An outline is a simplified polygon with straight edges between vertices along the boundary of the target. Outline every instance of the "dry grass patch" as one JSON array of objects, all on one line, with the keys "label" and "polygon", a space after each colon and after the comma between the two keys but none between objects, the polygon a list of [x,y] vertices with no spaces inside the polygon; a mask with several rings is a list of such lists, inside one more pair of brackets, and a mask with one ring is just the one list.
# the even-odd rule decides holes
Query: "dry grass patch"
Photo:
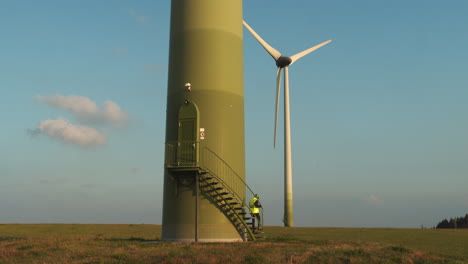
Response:
[{"label": "dry grass patch", "polygon": [[245,243],[218,243],[192,244],[157,242],[151,242],[160,238],[156,226],[112,225],[57,225],[55,229],[54,225],[12,225],[10,230],[7,226],[0,226],[0,263],[78,263],[82,264],[105,263],[227,263],[328,263],[406,263],[419,264],[426,263],[439,264],[454,263],[466,263],[464,257],[445,255],[437,255],[399,243],[393,243],[386,241],[341,240],[316,234],[308,238],[302,232],[300,236],[291,233],[296,229],[281,229],[282,232],[273,233],[267,233],[267,240]]}]

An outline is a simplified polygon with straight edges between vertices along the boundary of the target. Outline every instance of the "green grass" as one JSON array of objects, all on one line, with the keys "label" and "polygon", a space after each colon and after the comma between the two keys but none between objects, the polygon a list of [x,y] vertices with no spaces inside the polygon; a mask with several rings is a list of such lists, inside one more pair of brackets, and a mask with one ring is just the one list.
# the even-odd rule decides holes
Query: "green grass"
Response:
[{"label": "green grass", "polygon": [[284,238],[292,238],[305,241],[316,240],[351,241],[358,243],[367,242],[377,242],[419,250],[443,256],[450,256],[468,260],[468,229],[404,229],[382,228],[292,228],[290,229],[282,227],[266,227],[266,232]]},{"label": "green grass", "polygon": [[170,263],[415,263],[468,263],[468,230],[400,229],[321,228],[299,228],[265,227],[266,238],[261,241],[246,243],[215,243],[185,244],[181,243],[153,242],[160,239],[161,227],[156,225],[89,225],[57,224],[5,224],[0,226],[0,263]]}]

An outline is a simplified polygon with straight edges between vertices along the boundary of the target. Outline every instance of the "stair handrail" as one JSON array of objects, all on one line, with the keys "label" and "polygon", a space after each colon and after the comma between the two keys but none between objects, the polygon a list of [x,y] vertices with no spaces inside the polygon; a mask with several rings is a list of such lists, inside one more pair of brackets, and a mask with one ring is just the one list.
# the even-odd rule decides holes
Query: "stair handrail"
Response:
[{"label": "stair handrail", "polygon": [[[253,198],[254,194],[251,188],[247,184],[244,179],[240,177],[228,163],[211,149],[205,146],[202,147],[202,142],[196,141],[168,141],[164,144],[166,145],[165,162],[165,167],[197,167],[208,170],[211,175],[215,176],[227,188],[244,207],[248,208],[248,212],[252,215],[252,211],[249,205],[249,201]],[[193,147],[192,155],[188,155],[188,160],[181,159],[185,149],[187,154],[191,154],[187,149]],[[259,208],[261,212],[261,224],[263,227],[263,208]],[[212,162],[209,161],[208,154],[212,158]]]},{"label": "stair handrail", "polygon": [[169,141],[165,143],[165,159],[164,163],[166,167],[190,167],[199,166],[198,154],[198,150],[200,145],[200,141]]},{"label": "stair handrail", "polygon": [[[245,202],[236,192],[231,189],[229,185],[225,183],[225,181],[214,173],[209,169],[208,168],[204,168],[208,173],[210,175],[220,182],[220,184],[228,191],[232,194],[234,199],[238,201],[243,207],[248,207]],[[242,215],[241,215],[235,210],[234,206],[233,206],[226,202],[225,206],[229,207],[230,211],[240,220],[242,224],[246,229],[250,236],[252,240],[255,240],[255,237],[253,233],[253,230],[250,229],[248,225],[245,221]],[[211,186],[212,190],[218,194],[219,196],[219,193],[215,188],[214,186]],[[250,212],[250,207],[249,210]]]},{"label": "stair handrail", "polygon": [[[227,202],[225,198],[220,198],[226,203],[221,206],[224,207],[228,207],[230,212],[232,212],[242,224],[252,240],[255,240],[255,235],[254,235],[252,230],[248,227],[248,225],[245,221],[243,216],[241,214],[237,213],[236,208],[231,204]],[[233,194],[234,192],[217,176],[213,174],[212,175],[208,168],[205,170],[209,173],[206,175],[210,175],[220,182],[222,186],[226,186],[224,187]],[[209,184],[209,186],[213,192],[214,192],[218,195],[216,196],[222,197],[221,193],[216,189],[217,188]],[[241,233],[241,237],[246,241],[247,241],[241,230],[236,226],[236,229]],[[239,200],[241,200],[234,196],[233,198],[237,200]],[[205,181],[207,181],[204,177],[200,177]],[[244,204],[242,200],[241,202],[239,203]],[[227,211],[222,210],[225,212]]]},{"label": "stair handrail", "polygon": [[[203,168],[208,170],[211,174],[220,180],[236,197],[240,201],[241,201],[243,206],[247,207],[250,213],[252,213],[250,206],[246,200],[250,201],[252,197],[253,199],[254,193],[252,190],[242,178],[237,174],[233,168],[229,165],[218,155],[214,151],[207,147],[203,147],[201,152],[202,152],[201,158],[200,160],[200,164]],[[224,178],[219,176],[219,173],[214,172],[213,169],[208,166],[208,162],[206,162],[205,153],[209,153],[213,155],[217,160],[216,164],[220,164],[226,168],[227,168],[228,172],[232,173],[235,177],[240,183],[242,189],[244,189],[240,191],[248,191],[250,195],[247,198],[247,192],[244,197],[249,199],[243,199],[234,188],[239,189],[239,186],[231,186],[231,184],[227,183]],[[261,212],[261,224],[263,227],[263,208],[259,208]]]},{"label": "stair handrail", "polygon": [[[212,154],[223,164],[232,171],[232,172],[243,185],[253,194],[255,194],[254,193],[250,187],[247,184],[235,171],[232,167],[225,162],[222,158],[209,148],[207,147],[203,147],[202,150],[203,151],[205,150],[210,152]],[[201,163],[204,165],[203,161],[205,161],[202,159]],[[202,156],[203,158],[203,155]]]}]

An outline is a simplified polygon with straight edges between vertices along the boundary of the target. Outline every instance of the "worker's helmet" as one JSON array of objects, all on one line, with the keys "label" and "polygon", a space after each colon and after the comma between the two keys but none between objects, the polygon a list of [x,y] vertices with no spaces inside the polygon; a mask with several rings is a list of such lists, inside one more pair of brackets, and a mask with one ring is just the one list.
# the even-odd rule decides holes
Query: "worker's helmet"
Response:
[{"label": "worker's helmet", "polygon": [[259,198],[259,195],[257,194],[253,195],[258,198]]}]

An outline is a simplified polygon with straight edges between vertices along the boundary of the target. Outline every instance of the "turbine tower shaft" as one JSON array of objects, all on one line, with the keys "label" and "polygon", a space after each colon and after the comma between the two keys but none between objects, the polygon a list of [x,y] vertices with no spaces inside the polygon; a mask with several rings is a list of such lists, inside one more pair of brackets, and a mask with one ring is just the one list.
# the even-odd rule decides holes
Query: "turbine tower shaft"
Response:
[{"label": "turbine tower shaft", "polygon": [[285,150],[284,161],[284,178],[285,182],[284,187],[284,214],[285,214],[283,222],[286,227],[294,227],[293,195],[292,186],[292,168],[291,147],[290,124],[290,114],[289,91],[289,84],[288,67],[284,67],[284,85],[285,89],[284,94],[284,146]]},{"label": "turbine tower shaft", "polygon": [[245,182],[244,94],[242,6],[242,0],[221,1],[217,0],[171,0],[170,44],[167,97],[163,208],[161,239],[167,241],[190,242],[234,242],[245,241],[247,237],[240,226],[235,224],[233,213],[224,206],[228,200],[244,201],[246,196],[246,185],[221,185],[227,182]]}]

